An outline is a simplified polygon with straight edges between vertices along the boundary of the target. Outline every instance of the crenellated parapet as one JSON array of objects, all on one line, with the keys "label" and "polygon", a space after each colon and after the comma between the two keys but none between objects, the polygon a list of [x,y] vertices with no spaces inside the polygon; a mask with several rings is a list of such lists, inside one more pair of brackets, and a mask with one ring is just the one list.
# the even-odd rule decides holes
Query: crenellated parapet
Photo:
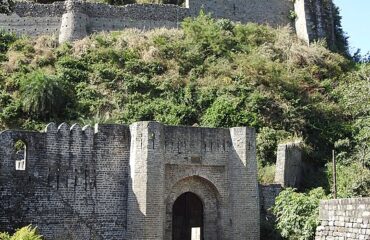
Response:
[{"label": "crenellated parapet", "polygon": [[288,0],[217,0],[213,1],[203,0],[187,0],[184,7],[167,4],[131,4],[123,6],[115,6],[78,0],[68,0],[64,3],[58,2],[51,4],[39,4],[23,2],[17,3],[13,15],[0,14],[0,28],[20,34],[35,36],[46,34],[53,34],[57,35],[60,43],[77,40],[96,32],[105,32],[122,30],[128,28],[136,28],[146,30],[163,27],[168,28],[178,28],[182,20],[187,17],[197,16],[201,10],[217,18],[223,18],[242,23],[252,22],[274,26],[295,26],[298,37],[309,43],[320,38],[326,38],[330,41],[334,40],[332,11],[333,5],[331,1],[317,0],[298,0],[294,1]]},{"label": "crenellated parapet", "polygon": [[9,230],[32,223],[38,227],[42,235],[50,239],[64,239],[66,235],[71,239],[170,239],[175,228],[170,224],[173,219],[173,206],[180,195],[191,192],[199,197],[204,205],[204,223],[202,233],[205,239],[259,239],[259,197],[257,181],[257,170],[255,136],[255,129],[244,127],[230,128],[207,128],[176,126],[169,126],[156,122],[137,122],[129,126],[117,124],[107,124],[81,127],[78,123],[71,126],[65,123],[58,125],[52,123],[48,124],[43,132],[8,130],[0,133],[0,231]]},{"label": "crenellated parapet", "polygon": [[[125,234],[126,218],[126,210],[130,137],[128,126],[121,125],[98,125],[94,128],[90,126],[81,127],[78,123],[71,126],[65,123],[58,126],[53,123],[49,123],[43,132],[8,130],[0,133],[0,201],[2,205],[0,212],[0,230],[9,230],[35,222],[45,236],[51,239],[56,239],[69,234],[73,235],[72,239],[114,239]],[[25,145],[23,154],[17,154],[17,145],[20,141]],[[21,155],[25,164],[24,169],[17,168],[16,164]]]}]

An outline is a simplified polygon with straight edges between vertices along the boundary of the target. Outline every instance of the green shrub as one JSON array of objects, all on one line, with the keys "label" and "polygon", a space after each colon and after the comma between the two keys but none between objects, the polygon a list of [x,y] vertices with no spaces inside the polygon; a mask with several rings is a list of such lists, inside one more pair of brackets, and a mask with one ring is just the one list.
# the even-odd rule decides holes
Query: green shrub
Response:
[{"label": "green shrub", "polygon": [[0,233],[0,240],[42,240],[42,236],[37,233],[37,231],[36,227],[34,228],[33,229],[31,225],[24,227],[17,230],[12,236],[7,233]]},{"label": "green shrub", "polygon": [[102,94],[97,89],[90,85],[84,82],[80,82],[82,83],[77,84],[75,88],[76,91],[77,107],[76,111],[84,118],[93,116],[100,111],[100,101],[98,100],[103,99],[103,98]]},{"label": "green shrub", "polygon": [[32,43],[28,38],[24,37],[25,38],[20,38],[15,41],[11,44],[10,50],[22,52],[25,54],[31,54],[35,52],[34,45],[33,47]]},{"label": "green shrub", "polygon": [[189,119],[193,119],[191,118],[196,114],[194,109],[190,106],[186,104],[182,103],[177,103],[176,101],[172,101],[166,100],[158,99],[152,103],[151,106],[155,109],[154,118],[157,121],[172,125],[181,125],[188,124],[190,123]]},{"label": "green shrub", "polygon": [[11,44],[15,42],[17,40],[17,36],[13,33],[9,33],[3,30],[0,30],[0,53],[6,53],[8,50]]},{"label": "green shrub", "polygon": [[[340,198],[363,197],[370,197],[370,170],[366,167],[358,163],[354,162],[347,165],[341,164],[337,164],[337,196]],[[327,169],[328,167],[328,176],[330,183],[331,190],[333,188],[333,173],[332,164],[328,164]]]},{"label": "green shrub", "polygon": [[45,120],[47,120],[53,117],[58,117],[62,116],[65,112],[67,105],[71,104],[72,99],[69,93],[70,90],[67,83],[59,78],[55,76],[51,75],[47,75],[40,70],[38,70],[25,75],[24,74],[24,78],[20,80],[20,94],[22,102],[22,106],[23,110],[31,116]]},{"label": "green shrub", "polygon": [[207,109],[205,113],[202,117],[202,125],[213,127],[224,127],[247,126],[251,126],[255,125],[256,119],[257,117],[252,113],[248,112],[243,109],[243,100],[239,98],[232,97],[230,96],[224,95],[217,98],[211,106]]},{"label": "green shrub", "polygon": [[12,98],[9,102],[9,103],[2,107],[1,110],[0,117],[3,122],[8,122],[6,123],[14,122],[12,123],[17,123],[19,122],[14,120],[17,119],[19,119],[22,115],[22,104],[21,100]]},{"label": "green shrub", "polygon": [[58,60],[56,64],[57,71],[60,78],[68,82],[82,82],[87,80],[88,76],[88,69],[89,71],[87,64],[82,60],[80,60],[70,56],[66,56]]},{"label": "green shrub", "polygon": [[272,129],[268,127],[264,127],[260,129],[260,131],[257,136],[256,142],[257,148],[257,159],[258,161],[262,166],[276,162],[276,155],[278,143],[282,141],[283,140],[288,138],[290,134],[287,132],[283,130],[278,130]]},{"label": "green shrub", "polygon": [[[7,59],[6,58],[5,54],[8,50],[13,42],[15,42],[17,38],[15,34],[6,32],[2,30],[0,30],[0,62],[1,62]],[[1,9],[0,11],[1,13]]]},{"label": "green shrub", "polygon": [[295,240],[313,240],[315,235],[315,230],[319,223],[318,215],[319,211],[319,201],[325,198],[325,191],[321,188],[314,189],[306,193],[298,193],[293,189],[289,188],[282,191],[276,199],[273,211],[277,219],[277,228],[284,238]]},{"label": "green shrub", "polygon": [[[352,118],[350,130],[352,134],[351,138],[345,139],[342,138],[340,142],[347,141],[346,151],[347,149],[347,161],[360,162],[370,168],[370,93],[369,95],[370,87],[370,64],[362,64],[357,71],[348,74],[347,81],[343,81],[336,90],[339,98],[339,103],[344,109],[346,114]],[[344,149],[340,149],[343,155]]]},{"label": "green shrub", "polygon": [[258,164],[258,182],[261,184],[270,184],[274,183],[275,178],[276,166],[274,164],[262,166],[261,164]]},{"label": "green shrub", "polygon": [[[233,36],[233,25],[230,21],[225,25],[225,20],[216,20],[210,16],[201,11],[200,15],[194,20],[189,18],[185,19],[182,25],[185,36],[185,42],[191,42],[192,49],[197,49],[200,55],[204,54],[203,57],[211,55],[219,56],[229,54],[234,50],[232,49],[236,46],[236,42]],[[229,27],[223,28],[227,25]]]}]

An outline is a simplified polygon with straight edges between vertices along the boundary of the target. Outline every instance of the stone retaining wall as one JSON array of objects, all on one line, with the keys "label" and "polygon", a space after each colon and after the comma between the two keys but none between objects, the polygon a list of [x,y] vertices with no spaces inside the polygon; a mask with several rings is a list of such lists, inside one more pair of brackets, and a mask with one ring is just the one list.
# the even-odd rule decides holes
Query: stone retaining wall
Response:
[{"label": "stone retaining wall", "polygon": [[281,185],[279,184],[270,184],[268,185],[259,185],[260,197],[261,218],[265,218],[263,219],[268,220],[275,218],[271,212],[271,208],[274,206],[276,197],[278,196],[283,189]]},{"label": "stone retaining wall", "polygon": [[325,200],[320,203],[320,219],[321,223],[316,232],[316,240],[330,240],[334,239],[353,240],[370,240],[370,198],[355,198],[352,199]]}]

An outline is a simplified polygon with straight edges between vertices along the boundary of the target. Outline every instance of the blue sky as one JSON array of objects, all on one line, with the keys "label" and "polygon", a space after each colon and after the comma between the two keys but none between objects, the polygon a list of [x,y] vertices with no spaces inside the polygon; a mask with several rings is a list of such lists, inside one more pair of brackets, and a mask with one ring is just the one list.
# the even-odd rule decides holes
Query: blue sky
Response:
[{"label": "blue sky", "polygon": [[340,8],[340,12],[342,17],[342,25],[344,30],[349,37],[350,49],[352,53],[356,51],[359,47],[361,49],[361,53],[364,54],[370,51],[370,0],[334,0],[334,3]]}]

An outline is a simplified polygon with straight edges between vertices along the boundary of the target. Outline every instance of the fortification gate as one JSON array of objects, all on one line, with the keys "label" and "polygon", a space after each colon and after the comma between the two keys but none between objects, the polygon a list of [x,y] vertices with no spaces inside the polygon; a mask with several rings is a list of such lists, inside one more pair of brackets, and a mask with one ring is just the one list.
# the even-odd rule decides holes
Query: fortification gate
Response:
[{"label": "fortification gate", "polygon": [[[259,208],[257,178],[257,166],[255,156],[255,134],[253,129],[241,128],[222,129],[168,126],[154,122],[137,122],[128,127],[124,125],[100,125],[95,128],[61,125],[57,128],[54,124],[49,124],[44,132],[4,131],[0,135],[0,230],[8,230],[31,223],[38,226],[42,234],[50,239],[189,239],[191,234],[199,234],[201,239],[259,239]],[[17,154],[14,144],[21,139],[25,144],[25,155]],[[185,230],[179,230],[178,224],[185,224]],[[23,160],[26,168],[19,168],[19,164]]]}]

